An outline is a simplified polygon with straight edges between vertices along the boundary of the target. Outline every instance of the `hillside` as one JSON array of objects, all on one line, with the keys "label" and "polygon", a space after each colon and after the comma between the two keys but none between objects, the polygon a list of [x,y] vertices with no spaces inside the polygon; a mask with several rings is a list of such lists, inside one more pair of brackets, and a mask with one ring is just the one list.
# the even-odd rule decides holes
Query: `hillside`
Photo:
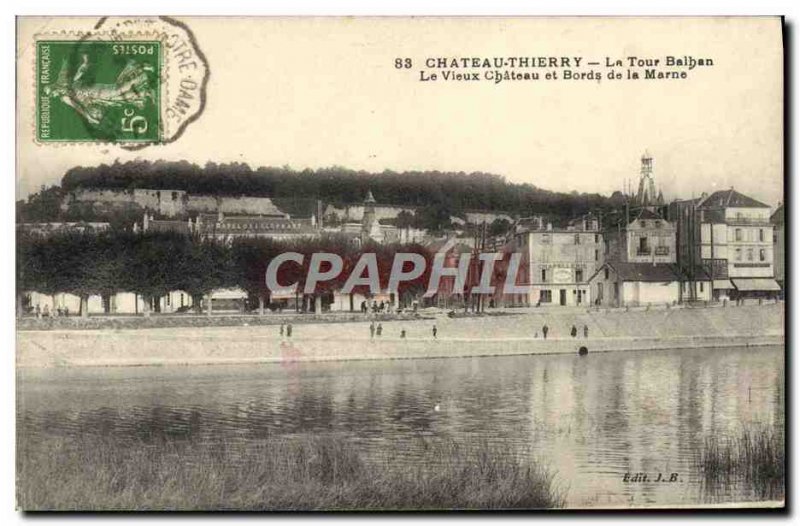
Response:
[{"label": "hillside", "polygon": [[47,189],[48,195],[34,194],[26,204],[20,204],[19,216],[28,221],[57,219],[47,212],[49,205],[41,200],[53,202],[61,195],[78,188],[126,189],[141,188],[182,190],[195,194],[267,196],[286,202],[302,200],[320,201],[337,206],[361,203],[368,190],[372,191],[379,203],[435,209],[439,214],[459,216],[468,210],[504,211],[516,216],[546,215],[555,223],[598,209],[611,209],[610,198],[598,194],[562,193],[544,190],[530,184],[509,183],[502,176],[478,172],[473,173],[424,171],[370,173],[337,167],[298,171],[289,168],[261,167],[254,169],[243,163],[220,164],[209,163],[202,167],[187,162],[145,161],[131,161],[91,167],[73,167],[63,176],[60,189]]}]

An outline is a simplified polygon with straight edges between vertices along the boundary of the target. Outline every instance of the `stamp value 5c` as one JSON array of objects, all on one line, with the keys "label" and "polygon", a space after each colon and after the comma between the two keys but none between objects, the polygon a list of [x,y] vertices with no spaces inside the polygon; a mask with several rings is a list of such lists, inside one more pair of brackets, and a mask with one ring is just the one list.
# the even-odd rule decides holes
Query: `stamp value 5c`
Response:
[{"label": "stamp value 5c", "polygon": [[36,136],[39,142],[86,142],[155,143],[161,141],[161,91],[162,43],[157,40],[132,41],[50,40],[37,41],[36,54]]}]

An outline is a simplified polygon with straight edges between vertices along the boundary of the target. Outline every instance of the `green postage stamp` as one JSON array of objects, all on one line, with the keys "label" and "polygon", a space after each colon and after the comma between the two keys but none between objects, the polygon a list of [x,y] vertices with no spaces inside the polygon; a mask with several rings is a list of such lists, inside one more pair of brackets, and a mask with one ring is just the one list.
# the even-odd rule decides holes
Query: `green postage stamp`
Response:
[{"label": "green postage stamp", "polygon": [[63,40],[43,40],[37,42],[36,55],[36,136],[39,142],[85,142],[152,143],[160,142],[163,125],[161,121],[162,42],[155,40],[131,41]]}]

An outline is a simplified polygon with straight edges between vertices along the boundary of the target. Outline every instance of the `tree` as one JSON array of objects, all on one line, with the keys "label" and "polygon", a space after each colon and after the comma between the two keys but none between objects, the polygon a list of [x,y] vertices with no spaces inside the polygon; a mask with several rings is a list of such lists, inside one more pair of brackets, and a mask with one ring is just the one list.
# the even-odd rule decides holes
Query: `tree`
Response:
[{"label": "tree", "polygon": [[489,226],[488,233],[491,237],[502,236],[508,233],[512,227],[512,223],[506,219],[502,218],[496,218]]},{"label": "tree", "polygon": [[207,297],[207,314],[212,315],[212,294],[215,289],[225,288],[235,286],[237,282],[231,256],[231,249],[222,242],[214,239],[183,236],[185,240],[181,246],[183,249],[176,256],[175,267],[179,276],[176,281],[175,289],[184,290],[192,296],[195,307],[199,306],[199,301],[203,296]]},{"label": "tree", "polygon": [[234,240],[231,249],[231,254],[234,278],[235,283],[250,295],[257,298],[259,307],[259,314],[263,315],[265,302],[270,296],[270,292],[266,284],[266,270],[271,260],[282,251],[286,245],[271,239],[255,238],[239,238]]},{"label": "tree", "polygon": [[451,217],[451,210],[445,203],[439,204],[434,203],[417,210],[416,215],[416,222],[419,227],[424,229],[433,234],[438,234],[444,231],[452,228]]},{"label": "tree", "polygon": [[185,276],[181,273],[185,271],[179,264],[190,250],[188,237],[182,234],[167,232],[148,232],[136,234],[119,233],[125,272],[121,280],[120,288],[140,294],[143,298],[145,316],[149,318],[151,301],[173,290],[180,290]]},{"label": "tree", "polygon": [[398,213],[395,223],[398,229],[404,229],[412,227],[416,225],[414,214],[406,210],[403,210]]}]

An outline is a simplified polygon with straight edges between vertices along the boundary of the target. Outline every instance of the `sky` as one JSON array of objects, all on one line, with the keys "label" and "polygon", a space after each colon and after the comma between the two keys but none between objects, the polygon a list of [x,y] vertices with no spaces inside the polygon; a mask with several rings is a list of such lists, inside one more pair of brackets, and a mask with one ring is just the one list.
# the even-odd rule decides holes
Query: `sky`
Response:
[{"label": "sky", "polygon": [[[654,159],[654,178],[668,200],[733,187],[772,206],[783,200],[783,92],[781,31],[779,19],[566,19],[562,18],[412,19],[259,19],[255,18],[184,18],[208,60],[211,72],[206,110],[175,143],[128,152],[115,145],[39,145],[33,141],[33,35],[92,24],[94,20],[21,19],[18,29],[17,198],[24,197],[41,186],[57,184],[68,167],[138,159],[188,160],[194,163],[243,161],[253,166],[288,166],[298,169],[337,166],[374,171],[433,170],[496,173],[515,183],[530,183],[549,190],[609,193],[621,189],[626,179],[637,185],[641,155],[647,150]],[[663,58],[667,55],[713,58],[714,67],[692,69],[687,80],[612,81],[462,82],[419,82],[419,73],[428,57],[581,56],[585,61],[632,56]],[[394,69],[396,57],[412,57],[412,70]]]}]

